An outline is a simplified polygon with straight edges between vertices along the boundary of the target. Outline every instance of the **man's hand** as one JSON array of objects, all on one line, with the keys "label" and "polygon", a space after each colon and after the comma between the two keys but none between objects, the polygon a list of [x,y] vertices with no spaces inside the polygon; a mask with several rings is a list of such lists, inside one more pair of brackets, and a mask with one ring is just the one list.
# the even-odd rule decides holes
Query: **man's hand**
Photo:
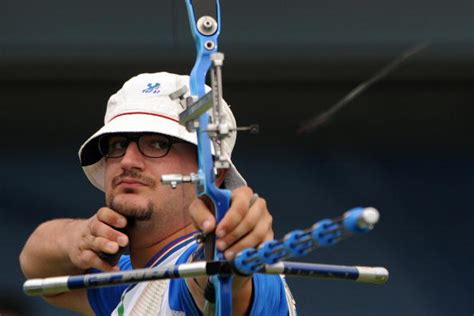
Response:
[{"label": "man's hand", "polygon": [[231,260],[240,251],[246,248],[251,247],[255,248],[265,241],[273,239],[272,218],[267,208],[266,201],[262,198],[258,198],[250,205],[254,195],[252,190],[248,187],[242,187],[232,191],[231,204],[227,213],[216,228],[215,217],[203,201],[199,199],[194,201],[190,206],[190,211],[191,217],[195,226],[206,234],[216,231],[217,241],[217,248],[224,252],[226,259]]},{"label": "man's hand", "polygon": [[81,269],[85,270],[89,268],[96,268],[105,271],[119,271],[118,265],[112,266],[99,257],[99,253],[116,254],[120,247],[125,247],[128,243],[128,236],[117,230],[126,227],[127,221],[125,217],[109,208],[103,207],[93,216],[72,228],[74,233],[71,236],[71,248],[68,254],[73,265]]},{"label": "man's hand", "polygon": [[[242,187],[232,191],[230,208],[217,227],[214,215],[202,200],[195,200],[190,206],[190,211],[191,217],[195,226],[206,234],[216,231],[217,242],[216,243],[219,250],[223,251],[227,260],[232,260],[239,251],[250,247],[255,248],[265,241],[273,239],[272,218],[267,208],[265,200],[253,194],[253,191],[248,187]],[[233,281],[232,291],[233,295],[233,314],[238,315],[248,314],[250,307],[253,288],[251,280],[251,277],[235,277]],[[207,283],[207,278],[196,278],[197,283],[188,282],[189,288],[196,302],[202,311],[204,304],[203,290]]]},{"label": "man's hand", "polygon": [[[104,207],[100,209],[95,215],[88,219],[57,219],[46,222],[37,227],[28,240],[20,255],[20,260],[22,271],[27,278],[42,278],[62,275],[81,274],[91,267],[106,271],[113,271],[118,270],[117,266],[113,267],[99,258],[98,253],[102,252],[111,253],[116,253],[120,246],[126,246],[128,242],[128,236],[116,230],[127,225],[126,218],[112,210]],[[42,297],[50,304],[75,311],[85,315],[95,315],[87,299],[87,293],[85,289],[51,295],[46,295]]]}]

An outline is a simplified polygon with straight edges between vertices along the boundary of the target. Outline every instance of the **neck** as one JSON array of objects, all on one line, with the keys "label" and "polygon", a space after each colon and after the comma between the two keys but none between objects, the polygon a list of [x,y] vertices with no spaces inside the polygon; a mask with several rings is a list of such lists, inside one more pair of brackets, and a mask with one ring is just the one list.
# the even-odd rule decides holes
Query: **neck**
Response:
[{"label": "neck", "polygon": [[168,234],[159,238],[148,245],[138,245],[133,241],[139,239],[134,233],[130,233],[130,256],[132,264],[134,268],[143,268],[150,259],[165,246],[174,240],[180,237],[188,234],[196,230],[192,224],[188,224],[188,225],[176,231],[168,233]]}]

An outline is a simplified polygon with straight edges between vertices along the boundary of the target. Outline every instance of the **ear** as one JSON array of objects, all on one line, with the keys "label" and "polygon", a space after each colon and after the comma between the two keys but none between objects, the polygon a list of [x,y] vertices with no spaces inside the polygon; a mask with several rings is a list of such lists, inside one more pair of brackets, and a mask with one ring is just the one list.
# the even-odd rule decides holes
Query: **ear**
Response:
[{"label": "ear", "polygon": [[218,169],[218,173],[216,177],[216,183],[217,187],[221,187],[222,183],[224,182],[225,176],[227,172],[227,169]]}]

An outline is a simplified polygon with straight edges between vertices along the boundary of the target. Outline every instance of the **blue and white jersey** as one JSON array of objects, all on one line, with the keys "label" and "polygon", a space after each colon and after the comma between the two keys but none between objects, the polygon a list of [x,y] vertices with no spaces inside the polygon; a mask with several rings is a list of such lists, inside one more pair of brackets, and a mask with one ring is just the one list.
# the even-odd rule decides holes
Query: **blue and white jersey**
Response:
[{"label": "blue and white jersey", "polygon": [[[88,300],[96,315],[133,316],[138,315],[142,316],[147,315],[177,316],[184,315],[201,315],[188,289],[184,279],[175,279],[173,280],[160,280],[120,286],[88,289]],[[264,275],[254,274],[253,279],[253,300],[250,315],[295,315],[294,301],[284,279],[276,275]],[[195,240],[195,233],[181,237],[168,244],[149,261],[146,267],[163,267],[187,262],[193,252],[197,250],[198,246]],[[119,262],[120,270],[132,270],[130,256],[122,256]]]}]

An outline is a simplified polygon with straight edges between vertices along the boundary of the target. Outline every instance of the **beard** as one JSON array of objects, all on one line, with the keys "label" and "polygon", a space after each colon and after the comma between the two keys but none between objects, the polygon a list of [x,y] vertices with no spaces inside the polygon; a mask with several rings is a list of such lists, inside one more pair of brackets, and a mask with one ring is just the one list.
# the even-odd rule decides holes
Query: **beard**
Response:
[{"label": "beard", "polygon": [[128,203],[123,203],[117,202],[114,195],[111,195],[108,200],[108,207],[123,215],[127,218],[129,225],[134,223],[136,221],[151,221],[152,216],[156,209],[155,205],[150,201],[145,208],[143,207],[131,205],[125,205]]},{"label": "beard", "polygon": [[[129,224],[138,221],[147,221],[151,220],[153,214],[156,210],[155,206],[150,200],[145,207],[143,206],[131,205],[130,203],[117,201],[115,195],[111,193],[107,198],[107,206],[112,209],[125,216],[129,222]],[[118,184],[122,178],[127,177],[134,178],[147,185],[152,189],[156,187],[156,181],[150,177],[144,176],[139,172],[133,169],[129,169],[131,170],[126,170],[120,175],[116,177],[112,180],[112,187],[115,188]],[[131,194],[135,193],[135,189],[126,189],[124,193],[127,194]]]}]

